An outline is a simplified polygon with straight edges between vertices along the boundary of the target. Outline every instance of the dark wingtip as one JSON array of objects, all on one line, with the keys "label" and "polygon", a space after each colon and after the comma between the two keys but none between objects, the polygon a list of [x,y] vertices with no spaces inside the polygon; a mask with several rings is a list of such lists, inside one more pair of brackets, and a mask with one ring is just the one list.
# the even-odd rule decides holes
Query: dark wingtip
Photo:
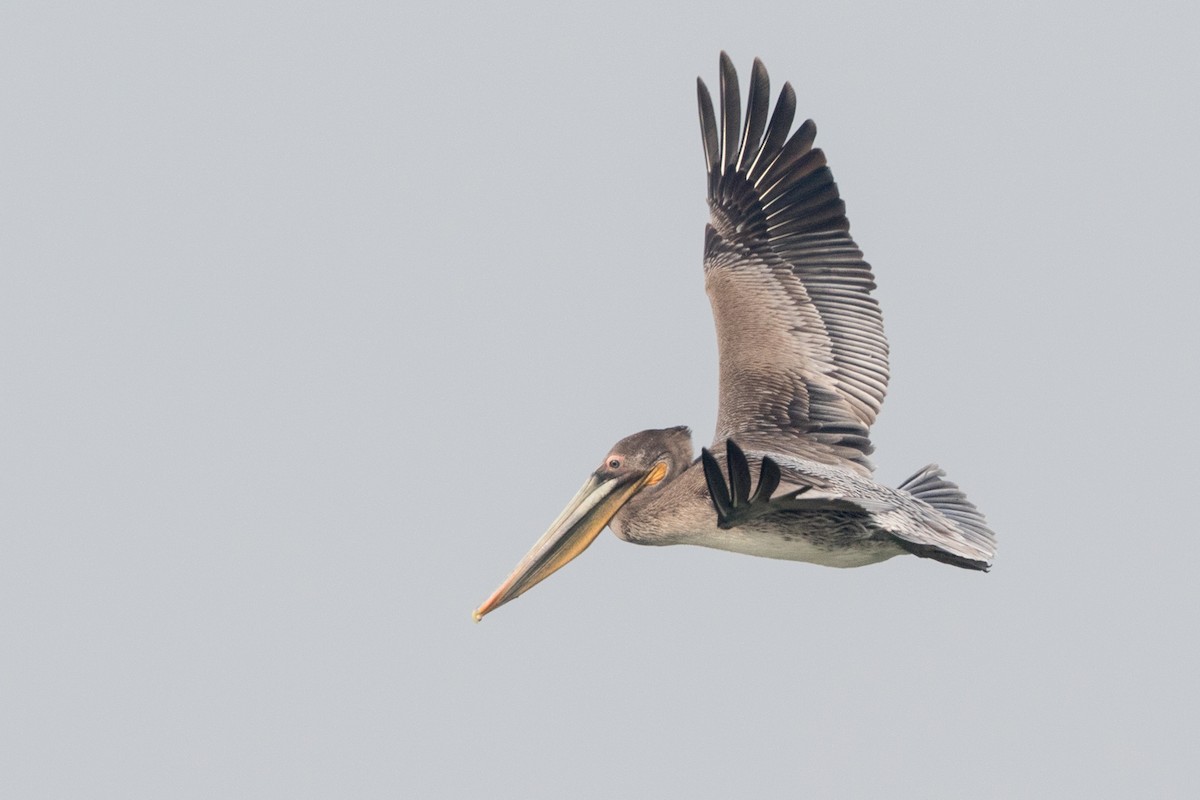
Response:
[{"label": "dark wingtip", "polygon": [[719,155],[719,144],[717,126],[712,100],[708,89],[702,78],[697,77],[697,92],[699,115],[706,168],[709,174],[711,184],[716,168]]},{"label": "dark wingtip", "polygon": [[751,478],[749,465],[745,455],[741,448],[730,437],[727,441],[727,457],[730,480],[730,490],[734,509],[749,502]]},{"label": "dark wingtip", "polygon": [[758,486],[752,499],[751,504],[768,501],[781,482],[781,471],[777,463],[768,456],[763,456]]},{"label": "dark wingtip", "polygon": [[769,87],[769,76],[761,60],[756,58],[753,63],[749,85],[745,124],[738,149],[735,170],[746,171],[760,149],[762,137],[765,129],[770,102]]},{"label": "dark wingtip", "polygon": [[720,150],[718,159],[721,173],[726,175],[736,160],[737,139],[740,127],[741,103],[738,76],[732,60],[723,50],[720,59],[720,108],[719,112]]},{"label": "dark wingtip", "polygon": [[730,495],[719,465],[714,457],[708,449],[702,447],[701,458],[706,481],[713,504],[718,515],[718,520],[724,520],[731,509]]}]

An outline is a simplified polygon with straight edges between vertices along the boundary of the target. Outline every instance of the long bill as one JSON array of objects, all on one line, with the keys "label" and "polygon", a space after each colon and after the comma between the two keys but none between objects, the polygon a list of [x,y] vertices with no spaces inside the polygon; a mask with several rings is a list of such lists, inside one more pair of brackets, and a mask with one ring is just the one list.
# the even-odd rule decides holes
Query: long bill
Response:
[{"label": "long bill", "polygon": [[473,614],[476,621],[500,606],[514,599],[543,580],[582,553],[595,539],[622,506],[640,490],[661,480],[667,467],[660,463],[645,473],[604,478],[597,474],[592,475],[559,516],[503,583]]}]

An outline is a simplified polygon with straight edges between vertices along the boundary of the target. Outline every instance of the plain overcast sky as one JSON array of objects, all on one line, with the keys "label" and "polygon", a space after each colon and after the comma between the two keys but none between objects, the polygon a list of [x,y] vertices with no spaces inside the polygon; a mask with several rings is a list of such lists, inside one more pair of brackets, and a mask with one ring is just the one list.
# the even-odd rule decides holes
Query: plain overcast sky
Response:
[{"label": "plain overcast sky", "polygon": [[[1200,13],[1194,3],[611,3],[578,11],[561,4],[225,3],[183,7],[149,2],[70,6],[6,3],[0,19],[0,796],[15,798],[406,797],[581,798],[1180,796],[1193,789],[1200,728],[1196,500],[1200,179]],[[875,435],[878,477],[891,484],[937,460],[986,513],[1001,542],[995,569],[985,576],[910,557],[848,572],[692,548],[637,548],[605,533],[582,559],[476,626],[470,618],[618,438],[644,428],[689,423],[705,445],[715,424],[717,354],[700,262],[706,207],[694,77],[716,83],[718,50],[728,49],[745,82],[753,56],[763,57],[776,89],[790,79],[846,198],[854,235],[876,270],[894,377]]]}]

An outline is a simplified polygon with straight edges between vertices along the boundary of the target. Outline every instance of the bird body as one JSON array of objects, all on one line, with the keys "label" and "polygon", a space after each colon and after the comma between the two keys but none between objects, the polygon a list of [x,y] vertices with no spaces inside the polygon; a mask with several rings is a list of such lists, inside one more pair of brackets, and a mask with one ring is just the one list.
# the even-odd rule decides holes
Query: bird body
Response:
[{"label": "bird body", "polygon": [[[936,465],[925,467],[895,489],[874,482],[869,431],[881,408],[889,377],[888,350],[871,270],[851,236],[844,206],[822,151],[813,147],[816,129],[810,119],[792,131],[796,100],[791,85],[785,84],[772,111],[766,67],[754,60],[743,124],[738,78],[728,55],[721,53],[720,108],[715,112],[706,85],[697,83],[710,219],[705,231],[704,274],[716,326],[720,365],[718,421],[713,447],[696,460],[688,427],[646,430],[618,441],[560,516],[508,578],[475,613],[476,619],[518,596],[580,554],[607,524],[624,541],[649,545],[692,544],[751,555],[841,567],[865,566],[907,553],[969,569],[987,571],[995,552],[995,538],[982,515]],[[753,468],[759,471],[757,489],[751,494]]]},{"label": "bird body", "polygon": [[[608,525],[621,540],[644,545],[692,544],[756,556],[813,563],[833,567],[854,567],[877,563],[913,550],[897,541],[897,536],[936,536],[945,550],[943,560],[962,566],[980,568],[991,555],[982,517],[966,508],[960,520],[906,490],[889,488],[851,470],[783,454],[749,451],[744,453],[751,466],[769,457],[781,467],[784,477],[779,489],[784,495],[800,487],[808,487],[792,508],[768,506],[768,513],[726,530],[718,525],[704,474],[698,460],[672,480],[638,494],[616,513]],[[940,479],[936,501],[966,502],[955,485]],[[647,431],[634,436],[655,438],[665,432]],[[913,478],[938,470],[930,466]],[[629,450],[618,443],[613,452]]]},{"label": "bird body", "polygon": [[857,567],[879,562],[906,552],[865,515],[830,509],[784,511],[729,529],[719,528],[700,468],[695,468],[674,480],[661,494],[633,513],[618,513],[608,525],[619,538],[628,542],[645,545],[691,544],[754,556],[811,563],[834,567]]}]

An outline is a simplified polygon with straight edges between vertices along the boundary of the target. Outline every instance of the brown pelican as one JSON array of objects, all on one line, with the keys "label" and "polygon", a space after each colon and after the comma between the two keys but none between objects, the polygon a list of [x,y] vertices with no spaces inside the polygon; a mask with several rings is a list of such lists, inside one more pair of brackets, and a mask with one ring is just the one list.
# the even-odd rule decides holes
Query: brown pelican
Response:
[{"label": "brown pelican", "polygon": [[[894,490],[872,480],[870,429],[881,407],[889,378],[888,351],[870,267],[850,235],[844,206],[822,150],[813,148],[816,127],[810,119],[791,132],[796,103],[793,88],[785,83],[771,115],[768,74],[760,60],[753,63],[743,126],[737,74],[726,53],[720,55],[720,114],[716,117],[706,85],[697,81],[711,220],[705,231],[704,275],[716,323],[720,365],[719,414],[714,446],[695,460],[688,427],[642,431],[617,442],[575,497],[502,585],[473,613],[476,620],[531,588],[583,552],[607,524],[622,540],[647,545],[692,544],[760,556],[842,567],[864,566],[907,553],[969,569],[987,571],[995,553],[995,538],[982,515],[936,465],[926,466]],[[760,476],[752,494],[752,469],[757,465]]]}]

